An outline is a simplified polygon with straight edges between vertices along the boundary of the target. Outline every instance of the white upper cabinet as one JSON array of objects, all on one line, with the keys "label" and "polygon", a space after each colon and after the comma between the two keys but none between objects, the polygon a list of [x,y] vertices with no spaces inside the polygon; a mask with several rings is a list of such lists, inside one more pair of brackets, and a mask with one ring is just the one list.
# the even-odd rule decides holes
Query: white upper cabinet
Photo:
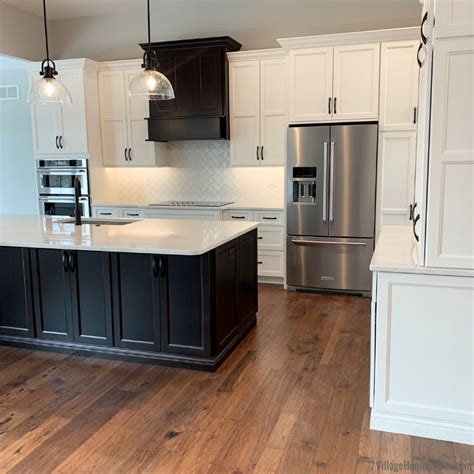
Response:
[{"label": "white upper cabinet", "polygon": [[[238,166],[260,166],[283,165],[285,161],[286,151],[286,131],[288,123],[287,106],[287,63],[286,58],[269,58],[248,60],[232,59],[230,63],[230,96],[231,138],[230,143],[232,164]],[[236,52],[232,58],[238,57]]]},{"label": "white upper cabinet", "polygon": [[380,47],[379,43],[373,43],[328,47],[294,49],[289,52],[290,69],[289,74],[289,117],[291,123],[308,123],[334,121],[347,121],[374,120],[378,119],[379,89],[379,65]]},{"label": "white upper cabinet", "polygon": [[333,118],[339,120],[362,120],[378,118],[379,88],[379,68],[380,46],[378,42],[373,44],[337,46],[334,49],[333,110]]},{"label": "white upper cabinet", "polygon": [[418,87],[419,69],[416,59],[418,45],[417,41],[384,42],[381,47],[380,97],[380,108],[379,125],[380,131],[401,131],[416,130],[418,109]]},{"label": "white upper cabinet", "polygon": [[104,166],[135,167],[155,166],[157,162],[155,149],[162,159],[166,152],[166,145],[148,142],[148,127],[146,119],[149,115],[149,100],[131,99],[128,94],[128,87],[133,77],[140,73],[140,69],[128,67],[128,68],[113,67],[109,69],[102,70],[99,74],[99,85],[103,162]]},{"label": "white upper cabinet", "polygon": [[[88,130],[86,120],[86,102],[87,98],[85,93],[84,74],[84,68],[71,69],[61,68],[58,63],[59,73],[57,77],[63,83],[70,93],[72,100],[72,105],[45,104],[32,106],[32,116],[35,154],[86,154],[90,152],[88,144]],[[31,73],[30,81],[36,81],[39,77],[36,71]]]},{"label": "white upper cabinet", "polygon": [[333,47],[322,47],[297,50],[291,50],[289,54],[289,117],[291,123],[327,121],[332,119],[331,105],[333,94]]},{"label": "white upper cabinet", "polygon": [[474,265],[474,201],[473,197],[474,181],[474,88],[472,74],[474,70],[474,44],[473,37],[460,37],[436,41],[434,48],[431,124],[431,136],[428,184],[428,199],[426,245],[426,262],[428,266],[473,269]]},{"label": "white upper cabinet", "polygon": [[441,0],[436,2],[436,38],[458,37],[465,36],[474,36],[474,0]]}]

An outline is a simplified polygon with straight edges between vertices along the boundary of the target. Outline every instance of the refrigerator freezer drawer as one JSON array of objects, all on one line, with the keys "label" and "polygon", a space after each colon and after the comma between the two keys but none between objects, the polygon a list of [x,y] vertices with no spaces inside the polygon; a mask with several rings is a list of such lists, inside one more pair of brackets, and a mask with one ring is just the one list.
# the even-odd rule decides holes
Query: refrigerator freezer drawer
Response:
[{"label": "refrigerator freezer drawer", "polygon": [[348,291],[365,292],[370,292],[372,282],[369,267],[373,251],[374,239],[348,238],[328,238],[287,236],[287,284],[291,287],[314,288]]}]

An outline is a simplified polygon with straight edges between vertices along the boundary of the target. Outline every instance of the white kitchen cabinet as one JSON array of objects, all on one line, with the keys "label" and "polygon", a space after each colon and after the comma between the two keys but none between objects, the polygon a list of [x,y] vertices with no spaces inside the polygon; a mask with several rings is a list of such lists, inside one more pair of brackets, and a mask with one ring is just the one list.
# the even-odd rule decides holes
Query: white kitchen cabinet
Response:
[{"label": "white kitchen cabinet", "polygon": [[146,119],[149,115],[148,100],[131,99],[128,94],[128,87],[133,77],[141,72],[134,64],[120,69],[120,64],[106,63],[99,75],[99,85],[103,162],[104,166],[137,167],[156,166],[157,159],[165,159],[166,145],[147,141],[148,135],[148,127]]},{"label": "white kitchen cabinet", "polygon": [[144,212],[142,209],[138,208],[123,208],[121,209],[120,210],[120,217],[129,218],[143,218],[144,216]]},{"label": "white kitchen cabinet", "polygon": [[[87,107],[91,110],[96,108],[96,104],[92,104],[97,95],[96,91],[97,87],[96,80],[87,82],[86,69],[90,70],[95,79],[97,72],[97,64],[90,61],[62,61],[57,64],[59,72],[57,77],[64,85],[70,93],[73,103],[69,105],[45,104],[32,104],[32,123],[35,154],[90,154],[88,131],[95,125],[87,122]],[[30,73],[30,81],[35,81],[40,78],[33,66]]]},{"label": "white kitchen cabinet", "polygon": [[395,132],[383,132],[379,134],[377,192],[376,233],[377,237],[383,225],[410,225],[409,214],[410,206],[413,202],[415,179],[416,141],[416,131],[397,131]]},{"label": "white kitchen cabinet", "polygon": [[431,123],[428,186],[428,196],[426,242],[426,263],[428,266],[474,269],[474,201],[473,197],[474,181],[474,143],[473,139],[474,121],[474,92],[472,71],[474,71],[474,36],[437,40],[434,47]]},{"label": "white kitchen cabinet", "polygon": [[376,303],[372,308],[373,330],[372,348],[373,390],[373,404],[370,425],[372,429],[472,444],[474,443],[474,412],[473,391],[474,353],[472,341],[472,303],[474,295],[474,279],[468,277],[425,274],[395,273],[391,271],[375,273]]},{"label": "white kitchen cabinet", "polygon": [[181,210],[167,209],[145,209],[143,212],[143,217],[146,218],[177,219],[202,220],[221,220],[221,211],[208,210],[202,209],[185,209]]},{"label": "white kitchen cabinet", "polygon": [[262,277],[266,277],[279,278],[283,277],[284,273],[284,253],[281,251],[273,251],[263,250],[259,249],[258,254],[258,275]]},{"label": "white kitchen cabinet", "polygon": [[380,97],[379,127],[380,131],[416,130],[417,125],[418,88],[419,68],[416,61],[416,57],[418,46],[418,41],[401,41],[397,42],[388,42],[381,45]]},{"label": "white kitchen cabinet", "polygon": [[243,210],[225,210],[222,212],[222,216],[223,220],[228,221],[232,220],[237,221],[253,221],[254,217],[254,213],[253,211]]},{"label": "white kitchen cabinet", "polygon": [[290,50],[289,95],[289,117],[290,123],[304,123],[334,121],[376,120],[378,116],[379,92],[379,65],[380,47],[379,43],[345,45],[330,47],[308,48]]},{"label": "white kitchen cabinet", "polygon": [[442,0],[436,2],[436,38],[458,37],[465,36],[474,36],[474,0]]},{"label": "white kitchen cabinet", "polygon": [[322,47],[318,48],[312,48],[291,50],[289,54],[289,121],[293,123],[328,121],[332,119],[332,112],[331,105],[333,94],[333,47]]},{"label": "white kitchen cabinet", "polygon": [[355,120],[378,119],[379,91],[379,68],[380,46],[378,42],[373,44],[336,46],[334,50],[333,106],[333,118],[339,120]]},{"label": "white kitchen cabinet", "polygon": [[230,76],[231,156],[232,164],[238,166],[260,166],[283,165],[285,161],[286,151],[287,105],[287,65],[286,58],[240,60],[237,52],[231,56],[230,69]]},{"label": "white kitchen cabinet", "polygon": [[92,216],[95,217],[120,217],[121,215],[120,209],[116,208],[106,207],[98,207],[92,206]]}]

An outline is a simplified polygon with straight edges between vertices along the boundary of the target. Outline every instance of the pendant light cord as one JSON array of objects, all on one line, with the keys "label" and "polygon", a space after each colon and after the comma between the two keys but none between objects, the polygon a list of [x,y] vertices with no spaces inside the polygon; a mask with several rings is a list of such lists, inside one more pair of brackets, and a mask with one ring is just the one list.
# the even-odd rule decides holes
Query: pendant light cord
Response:
[{"label": "pendant light cord", "polygon": [[151,48],[151,29],[150,10],[150,0],[147,0],[147,7],[148,25],[148,49],[150,52]]},{"label": "pendant light cord", "polygon": [[43,4],[44,24],[45,33],[46,47],[46,57],[48,65],[50,63],[49,48],[48,38],[47,19],[46,4],[46,0],[43,0]]}]

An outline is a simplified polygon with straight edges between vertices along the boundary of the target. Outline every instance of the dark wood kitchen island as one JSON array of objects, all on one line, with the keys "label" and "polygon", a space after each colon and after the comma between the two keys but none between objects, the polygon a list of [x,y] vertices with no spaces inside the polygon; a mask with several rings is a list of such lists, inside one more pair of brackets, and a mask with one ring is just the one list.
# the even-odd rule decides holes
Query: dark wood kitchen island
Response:
[{"label": "dark wood kitchen island", "polygon": [[130,221],[116,219],[110,223],[104,218],[102,225],[86,224],[75,226],[58,218],[27,216],[0,216],[0,344],[43,350],[61,351],[212,371],[216,369],[255,324],[258,306],[257,269],[257,223],[150,219]]}]

